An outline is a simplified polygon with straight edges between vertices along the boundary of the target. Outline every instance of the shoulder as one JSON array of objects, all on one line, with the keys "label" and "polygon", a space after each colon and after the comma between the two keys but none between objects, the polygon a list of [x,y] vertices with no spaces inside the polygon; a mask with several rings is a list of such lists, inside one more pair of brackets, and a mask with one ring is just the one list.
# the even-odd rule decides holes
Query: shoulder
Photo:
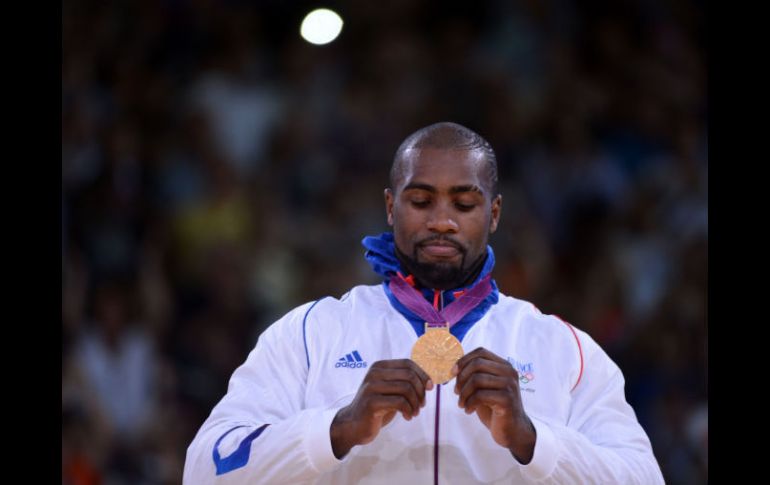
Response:
[{"label": "shoulder", "polygon": [[359,285],[352,288],[338,298],[329,296],[319,299],[317,307],[313,308],[312,312],[348,312],[356,308],[364,306],[370,306],[379,307],[388,305],[388,301],[384,291],[382,285]]},{"label": "shoulder", "polygon": [[381,285],[360,285],[352,288],[338,298],[333,296],[325,296],[313,301],[306,302],[292,309],[270,327],[281,328],[286,327],[303,328],[311,322],[326,321],[338,321],[341,317],[350,315],[352,311],[376,310],[378,306],[387,305],[387,299]]},{"label": "shoulder", "polygon": [[580,339],[583,335],[587,335],[559,316],[544,313],[533,303],[500,293],[499,300],[495,310],[499,318],[504,318],[509,322],[513,321],[527,333],[548,338],[550,342],[555,338],[568,340],[574,343],[576,339]]},{"label": "shoulder", "polygon": [[500,307],[499,312],[505,320],[507,325],[512,325],[517,338],[524,342],[530,347],[540,349],[552,357],[558,356],[557,360],[567,365],[573,383],[571,386],[572,390],[580,383],[588,357],[594,354],[598,346],[589,335],[558,315],[543,313],[537,306],[530,302],[501,294],[499,302]]}]

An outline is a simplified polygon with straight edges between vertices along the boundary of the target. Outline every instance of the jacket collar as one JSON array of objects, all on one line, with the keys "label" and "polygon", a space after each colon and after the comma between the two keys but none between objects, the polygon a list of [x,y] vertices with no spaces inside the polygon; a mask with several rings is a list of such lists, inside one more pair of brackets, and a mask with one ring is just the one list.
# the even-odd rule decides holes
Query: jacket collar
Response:
[{"label": "jacket collar", "polygon": [[[399,273],[406,277],[408,276],[396,256],[394,238],[392,232],[386,232],[376,236],[367,236],[361,242],[366,249],[365,257],[375,272],[383,277],[383,284],[387,296],[394,307],[411,322],[419,336],[424,332],[424,322],[417,316],[413,314],[407,309],[393,296],[388,287],[388,283],[391,277]],[[491,305],[497,302],[499,297],[496,283],[492,280],[493,291],[482,303],[459,322],[453,326],[451,332],[460,339],[474,323],[484,315]],[[494,252],[491,247],[487,244],[487,257],[481,271],[477,277],[470,285],[443,291],[441,295],[444,307],[452,302],[470,287],[476,284],[479,280],[492,272],[495,262]],[[419,289],[425,298],[432,303],[436,297],[437,290],[426,288]]]}]

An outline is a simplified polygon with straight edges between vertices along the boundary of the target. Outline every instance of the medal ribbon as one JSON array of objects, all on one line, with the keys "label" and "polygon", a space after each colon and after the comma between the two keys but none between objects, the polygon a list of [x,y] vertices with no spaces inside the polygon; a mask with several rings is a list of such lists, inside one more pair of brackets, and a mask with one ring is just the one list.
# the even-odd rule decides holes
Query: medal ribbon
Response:
[{"label": "medal ribbon", "polygon": [[399,275],[394,275],[390,278],[389,287],[396,299],[408,309],[426,322],[428,327],[445,327],[450,328],[482,302],[492,291],[491,274],[489,274],[461,296],[440,311],[434,309],[432,305],[426,301],[421,292],[411,286]]}]

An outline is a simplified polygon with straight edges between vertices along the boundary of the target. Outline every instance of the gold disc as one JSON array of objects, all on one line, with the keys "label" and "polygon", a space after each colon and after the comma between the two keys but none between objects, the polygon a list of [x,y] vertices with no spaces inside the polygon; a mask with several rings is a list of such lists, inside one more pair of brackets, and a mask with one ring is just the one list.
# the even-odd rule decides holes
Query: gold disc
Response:
[{"label": "gold disc", "polygon": [[451,370],[454,365],[464,354],[461,344],[457,338],[450,334],[446,328],[428,330],[416,341],[412,349],[411,359],[421,367],[430,377],[434,384],[444,384],[452,378]]}]

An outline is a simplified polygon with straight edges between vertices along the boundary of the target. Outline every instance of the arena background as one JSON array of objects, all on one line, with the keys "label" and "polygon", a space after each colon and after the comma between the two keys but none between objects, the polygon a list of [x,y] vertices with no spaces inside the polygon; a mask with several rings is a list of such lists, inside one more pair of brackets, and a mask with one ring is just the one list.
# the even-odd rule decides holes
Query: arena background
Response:
[{"label": "arena background", "polygon": [[[412,0],[327,2],[175,0],[100,1],[69,0],[62,3],[62,484],[179,484],[187,445],[264,329],[290,308],[325,295],[339,296],[354,284],[378,282],[363,258],[362,237],[386,230],[382,193],[393,154],[402,138],[423,125],[444,120],[458,121],[485,136],[497,151],[504,206],[499,231],[491,238],[498,262],[494,275],[503,292],[527,300],[589,332],[625,372],[627,397],[648,433],[668,484],[707,483],[708,398],[707,379],[708,173],[705,26],[705,1],[679,0],[425,2]],[[318,6],[334,8],[346,21],[339,39],[325,46],[309,45],[297,35],[303,14]]]}]

